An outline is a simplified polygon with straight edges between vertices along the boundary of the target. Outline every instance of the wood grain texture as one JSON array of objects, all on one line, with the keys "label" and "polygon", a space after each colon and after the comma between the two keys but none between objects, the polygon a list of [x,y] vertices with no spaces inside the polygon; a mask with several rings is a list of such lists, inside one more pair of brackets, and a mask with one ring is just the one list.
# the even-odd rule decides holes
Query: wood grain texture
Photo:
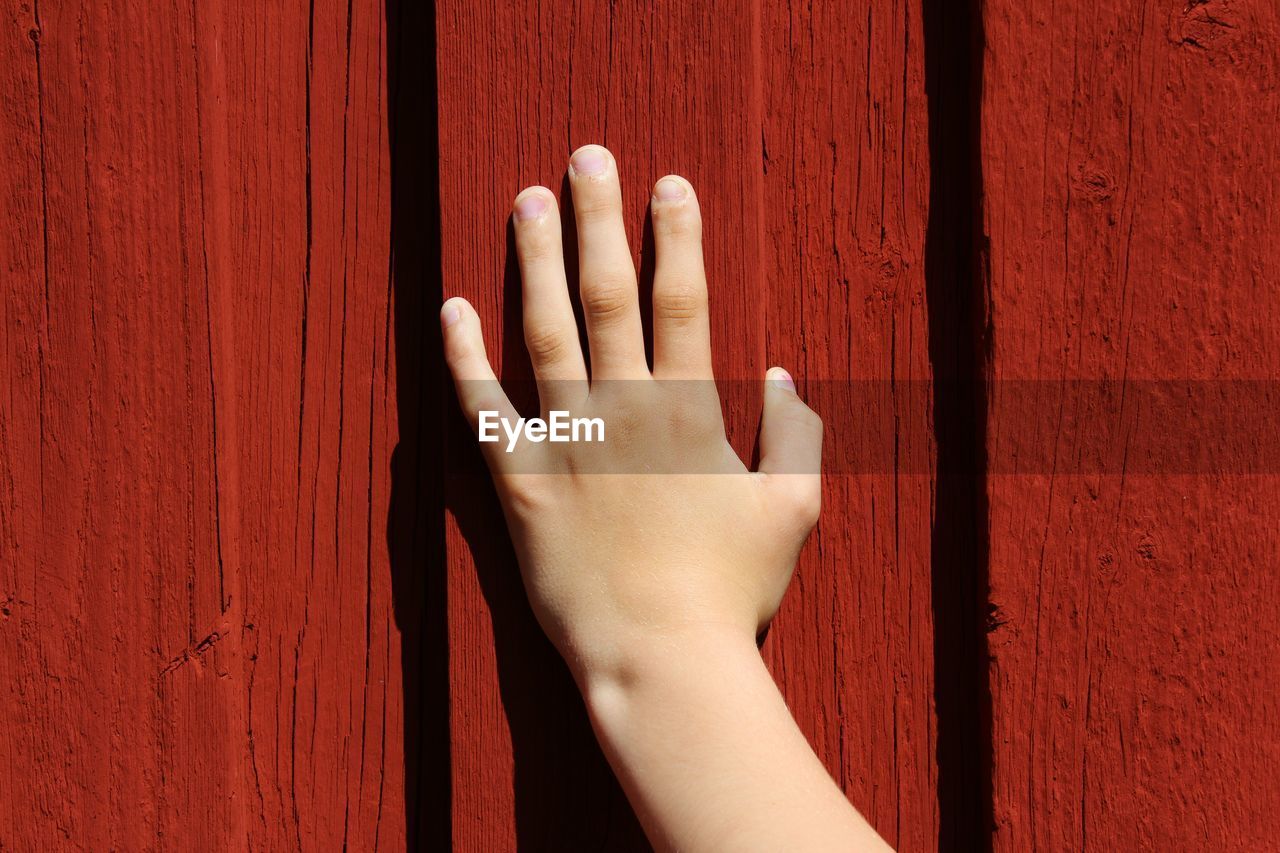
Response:
[{"label": "wood grain texture", "polygon": [[245,10],[225,4],[6,4],[3,17],[3,237],[4,390],[0,411],[0,663],[1,845],[7,849],[405,848],[404,688],[387,540],[390,453],[397,439],[388,279],[390,190],[384,9],[378,4],[315,3]]},{"label": "wood grain texture", "polygon": [[[835,778],[888,842],[901,850],[935,849],[939,839],[930,557],[935,498],[929,381],[932,375],[924,266],[929,186],[928,120],[925,100],[923,20],[919,3],[877,3],[854,15],[843,3],[765,3],[760,76],[763,82],[764,253],[765,345],[768,363],[789,367],[799,378],[802,392],[828,423],[828,476],[824,478],[824,513],[764,649],[791,708]],[[831,457],[843,443],[830,430],[889,437],[867,466],[845,467]]]},{"label": "wood grain texture", "polygon": [[[566,154],[587,140],[609,144],[624,166],[629,222],[644,278],[654,262],[643,218],[651,181],[669,170],[690,176],[704,199],[716,350],[731,438],[745,457],[753,453],[764,367],[779,361],[813,380],[928,376],[920,271],[926,179],[918,15],[901,4],[849,21],[833,3],[794,17],[784,4],[514,4],[297,3],[246,10],[221,3],[178,5],[137,1],[106,9],[82,3],[5,6],[3,35],[3,392],[0,407],[0,752],[5,756],[0,845],[7,848],[372,849],[646,846],[600,754],[567,675],[531,619],[491,490],[443,389],[435,314],[446,287],[478,305],[504,379],[528,378],[505,214],[518,188],[540,180],[560,190]],[[884,834],[910,848],[929,847],[935,830],[927,550],[932,481],[917,479],[832,480],[826,520],[766,653],[824,761]],[[889,397],[885,414],[927,444],[927,411]],[[865,516],[874,520],[870,538],[851,534]]]},{"label": "wood grain texture", "polygon": [[[1280,147],[1274,129],[1280,110],[1280,18],[1273,3],[1164,0],[1063,4],[986,0],[982,149],[992,324],[988,442],[995,841],[998,849],[1262,849],[1276,844],[1279,752],[1275,683],[1280,674],[1276,519],[1280,485],[1273,470],[1252,470],[1228,453],[1203,470],[1150,466],[1136,473],[1123,465],[1127,446],[1192,428],[1189,424],[1153,420],[1139,394],[1107,396],[1095,392],[1098,380],[1112,380],[1121,391],[1147,379],[1177,392],[1189,379],[1220,383],[1223,407],[1239,406],[1228,380],[1275,380],[1280,369],[1278,338]],[[1007,401],[1015,380],[1038,380],[1036,417]],[[1101,449],[1116,465],[1081,466]],[[1235,452],[1245,454],[1258,436],[1244,435]],[[1116,446],[1096,446],[1102,435],[1117,436]],[[1252,412],[1261,430],[1271,411]]]},{"label": "wood grain texture", "polygon": [[[698,188],[705,216],[718,373],[724,377],[763,376],[763,304],[749,284],[759,264],[759,93],[753,86],[755,29],[740,4],[495,4],[479,10],[472,3],[444,2],[437,5],[442,260],[448,295],[466,295],[482,316],[488,347],[500,377],[509,384],[530,378],[520,327],[519,280],[506,229],[511,200],[522,187],[541,182],[559,193],[567,217],[572,288],[576,286],[571,218],[564,174],[569,152],[588,141],[608,145],[620,164],[628,230],[642,273],[651,276],[652,250],[644,229],[651,184],[667,172],[680,171]],[[460,849],[565,848],[645,849],[643,835],[596,745],[574,684],[531,616],[501,517],[466,425],[456,421],[450,445],[467,458],[448,483],[449,614],[453,765],[453,842]],[[725,414],[738,447],[749,452],[757,415],[746,400],[730,400]]]},{"label": "wood grain texture", "polygon": [[235,703],[219,673],[228,663],[216,640],[229,632],[219,557],[214,410],[203,236],[196,70],[189,13],[152,16],[122,9],[118,27],[97,10],[8,5],[4,22],[5,157],[6,239],[4,459],[2,668],[6,795],[0,799],[0,844],[18,849],[139,847],[163,835],[181,841],[233,831],[237,766],[220,747],[234,727]]},{"label": "wood grain texture", "polygon": [[[812,380],[815,397],[851,379],[927,383],[930,373],[922,271],[928,170],[920,13],[908,3],[849,18],[836,3],[799,11],[784,4],[498,4],[482,7],[450,0],[437,6],[442,256],[446,293],[466,295],[482,316],[488,347],[508,384],[530,377],[519,325],[519,284],[511,251],[499,252],[511,199],[526,184],[545,183],[569,206],[563,180],[568,153],[588,141],[606,144],[621,163],[627,221],[645,292],[653,261],[644,218],[652,181],[671,171],[690,177],[702,200],[713,317],[713,343],[731,441],[749,459],[759,418],[759,382],[767,365],[779,363]],[[799,580],[766,646],[767,655],[806,732],[833,774],[886,837],[908,849],[930,849],[937,840],[929,557],[934,493],[928,469],[913,476],[832,477],[821,529],[802,561]],[[453,842],[461,849],[505,849],[516,845],[627,848],[644,846],[631,813],[603,762],[570,679],[528,612],[500,515],[465,427],[453,421],[448,534]],[[904,443],[929,445],[928,396],[885,397],[882,416],[901,419]]]},{"label": "wood grain texture", "polygon": [[644,216],[651,182],[672,170],[690,177],[703,199],[716,363],[732,442],[751,457],[765,367],[789,367],[830,423],[888,440],[885,467],[827,477],[824,516],[764,652],[805,732],[836,779],[887,839],[906,850],[981,846],[989,811],[997,848],[1265,847],[1276,837],[1278,676],[1276,470],[1250,468],[1247,435],[1207,470],[1126,469],[1126,451],[1161,429],[1135,389],[1123,406],[1090,383],[1211,383],[1226,410],[1260,405],[1229,382],[1277,378],[1280,16],[1262,0],[1054,3],[786,3],[353,1],[276,4],[13,2],[0,13],[0,849],[645,849],[643,836],[596,746],[574,686],[529,613],[501,516],[441,370],[436,310],[446,294],[471,298],[505,381],[529,379],[506,212],[520,187],[542,182],[563,195],[566,155],[583,142],[606,143],[622,163],[627,217],[644,287],[654,264]]}]

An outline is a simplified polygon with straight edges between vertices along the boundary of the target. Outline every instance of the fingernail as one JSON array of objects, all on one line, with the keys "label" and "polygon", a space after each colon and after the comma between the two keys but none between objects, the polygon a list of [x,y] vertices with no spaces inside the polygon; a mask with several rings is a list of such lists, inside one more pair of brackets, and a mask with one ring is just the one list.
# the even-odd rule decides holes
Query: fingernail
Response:
[{"label": "fingernail", "polygon": [[608,161],[603,150],[597,147],[588,147],[577,150],[571,157],[570,165],[575,175],[594,176],[602,173],[607,169]]},{"label": "fingernail", "polygon": [[546,211],[548,206],[548,200],[544,194],[534,190],[518,198],[514,206],[514,213],[517,220],[524,221],[534,219]]},{"label": "fingernail", "polygon": [[789,373],[784,369],[780,368],[773,368],[770,372],[770,380],[775,386],[794,393],[796,389],[793,379]]},{"label": "fingernail", "polygon": [[444,304],[441,315],[441,320],[443,328],[448,328],[457,323],[461,316],[461,312],[458,306],[451,300]]},{"label": "fingernail", "polygon": [[674,178],[664,178],[656,184],[654,191],[654,197],[659,200],[666,201],[672,201],[683,199],[687,194],[685,186],[682,182]]}]

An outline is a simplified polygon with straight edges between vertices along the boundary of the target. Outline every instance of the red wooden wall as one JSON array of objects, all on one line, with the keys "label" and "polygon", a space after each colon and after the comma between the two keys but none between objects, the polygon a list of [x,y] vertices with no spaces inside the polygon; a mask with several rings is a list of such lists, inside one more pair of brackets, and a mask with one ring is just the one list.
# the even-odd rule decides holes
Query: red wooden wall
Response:
[{"label": "red wooden wall", "polygon": [[[1280,582],[1275,571],[1280,548],[1280,481],[1273,454],[1276,394],[1267,390],[1280,374],[1280,139],[1280,9],[1268,2],[1088,2],[1071,8],[1037,0],[986,0],[981,159],[992,322],[988,419],[993,785],[999,849],[1269,849],[1280,839],[1280,706],[1274,686],[1280,678]],[[1195,446],[1200,454],[1150,454],[1161,441]],[[1243,415],[1225,436],[1214,429],[1220,409]],[[1166,407],[1180,395],[1198,405]],[[1033,399],[1037,415],[1016,402]]]},{"label": "red wooden wall", "polygon": [[[764,651],[804,731],[843,788],[889,841],[905,849],[1262,846],[1277,835],[1277,542],[1275,470],[1250,464],[1248,435],[1215,468],[1071,466],[1111,421],[1140,436],[1142,413],[1090,395],[1097,379],[1197,384],[1268,414],[1232,381],[1276,376],[1278,155],[1277,12],[1264,2],[1012,3],[848,2],[298,2],[266,4],[41,1],[4,4],[0,21],[0,832],[2,849],[377,849],[644,848],[643,838],[593,740],[569,677],[529,615],[499,513],[441,372],[435,311],[445,295],[464,294],[479,308],[503,378],[527,379],[506,216],[511,196],[531,182],[561,190],[567,153],[585,141],[607,144],[619,158],[637,260],[652,269],[643,211],[652,180],[672,170],[693,180],[705,209],[715,351],[732,439],[750,455],[764,367],[787,365],[836,431],[823,517]],[[1008,390],[1029,388],[1061,419],[1029,418]],[[874,465],[848,462],[865,437]]]}]

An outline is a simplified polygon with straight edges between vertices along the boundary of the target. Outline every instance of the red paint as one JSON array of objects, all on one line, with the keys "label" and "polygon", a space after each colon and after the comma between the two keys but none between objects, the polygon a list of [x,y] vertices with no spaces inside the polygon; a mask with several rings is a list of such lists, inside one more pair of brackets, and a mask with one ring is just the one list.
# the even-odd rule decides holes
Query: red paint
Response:
[{"label": "red paint", "polygon": [[[442,204],[443,262],[448,292],[466,295],[484,318],[488,346],[505,378],[528,377],[518,321],[518,284],[511,260],[494,251],[511,199],[525,184],[544,183],[560,193],[568,151],[590,141],[608,145],[620,163],[633,250],[645,270],[642,224],[653,181],[671,171],[690,177],[703,203],[717,375],[726,380],[726,419],[736,446],[749,457],[758,422],[758,393],[742,393],[771,364],[783,364],[803,380],[928,378],[922,263],[927,191],[926,129],[919,16],[895,5],[851,18],[834,2],[798,10],[773,2],[756,12],[741,4],[563,4],[557,13],[522,3],[481,17],[465,2],[438,5]],[[798,718],[831,771],[886,837],[908,849],[927,849],[936,840],[929,579],[931,477],[830,477],[822,526],[803,558],[798,581],[764,648]],[[573,684],[528,613],[500,520],[473,452],[466,473],[449,482],[449,551],[454,837],[463,848],[500,849],[552,839],[568,848],[641,846],[637,827],[590,734]],[[904,404],[898,414],[917,440],[927,443],[928,411]],[[869,52],[873,79],[845,59]],[[848,109],[831,112],[830,96],[854,92]]]},{"label": "red paint", "polygon": [[[1273,476],[1155,471],[1054,474],[1100,449],[1123,459],[1124,446],[1097,447],[1097,435],[1133,435],[1135,445],[1149,444],[1149,435],[1186,429],[1090,393],[1091,383],[1060,384],[1045,382],[1042,406],[1059,418],[1022,418],[992,394],[987,435],[992,458],[1011,460],[1019,443],[1048,464],[1017,475],[1010,466],[989,478],[994,811],[998,849],[1264,849],[1280,835],[1276,681],[1280,676],[1277,625],[1280,482]],[[1280,18],[1273,3],[1099,2],[1080,9],[1046,2],[987,1],[984,16],[986,35],[982,152],[993,327],[990,369],[995,390],[1008,379],[1173,380],[1275,379],[1280,368],[1277,341],[1279,147],[1273,123],[1280,106]],[[1258,424],[1274,419],[1271,410],[1253,411]],[[1235,452],[1250,460],[1251,436]],[[1218,463],[1238,471],[1229,452]]]},{"label": "red paint", "polygon": [[404,847],[401,661],[388,564],[389,457],[397,437],[388,350],[387,272],[390,182],[384,94],[382,6],[363,3],[347,23],[346,6],[317,4],[310,54],[306,5],[277,13],[192,4],[48,4],[11,6],[3,15],[3,224],[4,401],[0,422],[0,734],[0,845],[17,849],[277,849],[290,846]]},{"label": "red paint", "polygon": [[[481,312],[493,357],[505,379],[527,378],[514,265],[503,243],[509,199],[527,183],[561,188],[567,153],[585,141],[608,144],[621,162],[634,252],[649,271],[643,214],[653,180],[672,170],[692,179],[705,210],[716,364],[734,446],[751,455],[764,368],[782,364],[850,436],[835,380],[876,380],[884,396],[864,417],[868,435],[891,438],[896,468],[827,477],[823,518],[763,650],[805,734],[855,804],[902,850],[974,846],[990,809],[998,848],[1263,847],[1276,836],[1276,614],[1274,477],[987,472],[985,484],[940,471],[985,448],[991,460],[1038,437],[997,389],[1010,378],[1267,378],[1275,375],[1277,114],[1277,14],[1263,3],[1172,3],[1075,11],[987,0],[983,60],[970,68],[964,8],[930,3],[676,3],[307,3],[261,8],[136,3],[12,5],[0,22],[0,691],[0,848],[377,849],[645,848],[637,823],[598,750],[571,680],[531,618],[492,491],[443,380],[435,312],[444,295],[465,294]],[[1086,446],[1104,409],[1079,412],[1056,438],[1060,458]],[[965,378],[968,367],[988,388],[975,411],[933,378]],[[979,654],[986,603],[972,587],[985,570],[991,586],[990,671]],[[988,246],[966,230],[979,199]],[[976,284],[964,261],[990,261]],[[967,322],[987,310],[990,336]]]},{"label": "red paint", "polygon": [[[830,435],[836,425],[859,437],[883,428],[885,439],[868,473],[843,471],[824,478],[823,513],[764,650],[803,731],[852,800],[889,843],[902,850],[934,849],[939,833],[930,582],[931,527],[935,496],[928,384],[931,375],[925,297],[925,239],[929,185],[922,21],[917,3],[877,3],[853,16],[839,1],[807,4],[764,3],[760,68],[763,98],[763,274],[745,279],[766,294],[762,345],[767,363],[787,366],[827,422],[827,468],[839,468],[832,451],[852,443]],[[879,393],[869,410],[850,414],[840,403],[868,404],[867,387]],[[889,451],[896,443],[906,461],[897,471]],[[841,380],[853,380],[853,393],[843,394]],[[713,191],[733,193],[731,182]]]}]

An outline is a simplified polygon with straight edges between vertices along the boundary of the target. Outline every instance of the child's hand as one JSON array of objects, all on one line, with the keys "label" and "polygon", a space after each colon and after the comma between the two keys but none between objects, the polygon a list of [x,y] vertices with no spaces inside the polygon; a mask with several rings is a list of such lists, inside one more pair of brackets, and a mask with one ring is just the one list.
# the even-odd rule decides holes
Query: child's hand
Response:
[{"label": "child's hand", "polygon": [[[560,218],[553,193],[542,187],[527,188],[515,200],[513,218],[523,284],[524,334],[539,388],[543,419],[558,409],[572,418],[598,418],[604,423],[604,443],[511,441],[501,428],[496,442],[483,444],[515,544],[529,597],[541,624],[582,683],[621,676],[657,636],[703,631],[734,632],[751,639],[772,619],[789,581],[798,551],[819,515],[821,421],[797,396],[787,372],[775,368],[766,385],[759,474],[749,472],[727,442],[713,378],[699,206],[689,182],[671,175],[657,182],[651,204],[657,262],[653,292],[654,369],[647,366],[635,272],[624,226],[617,164],[606,149],[590,145],[574,153],[569,170],[579,243],[580,285],[592,366],[589,381],[564,269]],[[517,418],[486,360],[478,316],[466,301],[455,297],[442,308],[446,354],[465,413],[478,428],[478,412],[491,409],[514,424]]]},{"label": "child's hand", "polygon": [[[512,442],[503,428],[484,446],[521,565],[526,589],[541,624],[573,669],[602,746],[656,848],[684,850],[883,849],[883,843],[845,800],[798,730],[758,653],[754,638],[777,610],[800,547],[819,515],[821,422],[799,399],[786,372],[774,370],[765,390],[760,472],[748,472],[726,441],[712,371],[698,203],[687,181],[671,176],[658,181],[651,204],[657,256],[653,298],[654,370],[647,367],[635,273],[624,228],[617,166],[607,150],[589,145],[571,157],[570,175],[579,242],[580,282],[592,367],[589,379],[567,288],[556,199],[543,187],[528,188],[515,199],[514,220],[523,283],[524,329],[545,420],[555,411],[604,422],[604,443]],[[450,299],[442,309],[446,355],[462,406],[482,439],[497,415],[512,428],[518,418],[486,359],[478,316],[463,299]]]}]

